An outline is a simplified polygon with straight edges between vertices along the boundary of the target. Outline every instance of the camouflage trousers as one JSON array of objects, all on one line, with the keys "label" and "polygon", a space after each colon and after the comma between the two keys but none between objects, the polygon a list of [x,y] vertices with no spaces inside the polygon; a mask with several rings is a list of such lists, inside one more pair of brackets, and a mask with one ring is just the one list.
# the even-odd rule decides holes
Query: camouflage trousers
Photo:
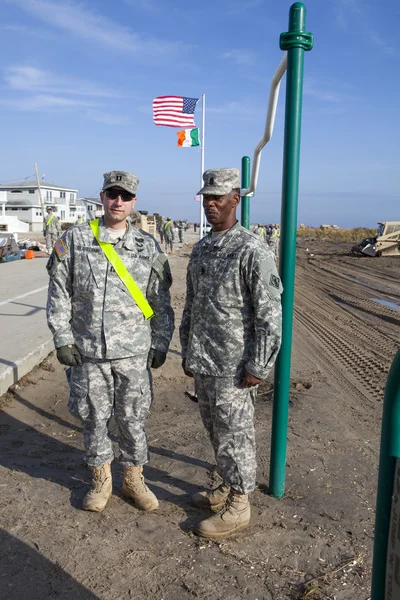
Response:
[{"label": "camouflage trousers", "polygon": [[160,243],[162,244],[164,240],[164,232],[161,228],[159,231],[160,239]]},{"label": "camouflage trousers", "polygon": [[49,252],[51,253],[56,242],[58,241],[59,237],[57,234],[53,233],[47,233],[45,236],[46,247]]},{"label": "camouflage trousers", "polygon": [[89,466],[98,466],[113,461],[114,455],[109,430],[109,424],[113,411],[117,429],[117,434],[122,464],[126,466],[139,466],[148,462],[148,448],[144,425],[149,412],[152,399],[151,375],[147,367],[147,354],[133,357],[106,361],[84,360],[82,367],[73,367],[67,371],[70,389],[69,408],[72,414],[83,421],[85,460]]},{"label": "camouflage trousers", "polygon": [[183,230],[181,229],[178,230],[179,242],[182,243],[183,243]]},{"label": "camouflage trousers", "polygon": [[166,236],[165,237],[165,251],[168,252],[168,250],[173,251],[173,239]]},{"label": "camouflage trousers", "polygon": [[257,387],[242,389],[237,379],[232,377],[214,377],[195,373],[195,391],[198,399],[201,418],[205,428],[209,435],[215,454],[217,470],[224,482],[240,493],[247,494],[255,489],[256,481],[256,451],[254,421],[254,405],[257,392]]}]

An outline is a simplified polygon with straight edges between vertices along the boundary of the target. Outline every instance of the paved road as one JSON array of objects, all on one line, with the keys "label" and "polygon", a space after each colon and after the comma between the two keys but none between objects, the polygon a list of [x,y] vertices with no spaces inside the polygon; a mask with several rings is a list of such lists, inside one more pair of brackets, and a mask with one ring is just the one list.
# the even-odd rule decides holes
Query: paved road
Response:
[{"label": "paved road", "polygon": [[0,395],[38,364],[54,348],[51,335],[46,322],[45,310],[47,294],[48,277],[45,267],[48,258],[39,256],[32,260],[22,260],[4,264],[0,264]]}]

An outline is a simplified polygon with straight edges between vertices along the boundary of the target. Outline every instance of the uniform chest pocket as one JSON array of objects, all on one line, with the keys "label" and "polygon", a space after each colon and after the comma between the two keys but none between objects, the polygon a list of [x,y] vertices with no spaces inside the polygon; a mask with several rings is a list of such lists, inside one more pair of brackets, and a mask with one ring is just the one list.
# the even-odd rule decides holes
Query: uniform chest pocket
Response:
[{"label": "uniform chest pocket", "polygon": [[89,293],[100,286],[100,282],[106,266],[103,257],[98,253],[94,255],[87,254],[82,256],[82,260],[79,261],[78,268],[75,269],[74,276],[74,288],[81,294]]}]

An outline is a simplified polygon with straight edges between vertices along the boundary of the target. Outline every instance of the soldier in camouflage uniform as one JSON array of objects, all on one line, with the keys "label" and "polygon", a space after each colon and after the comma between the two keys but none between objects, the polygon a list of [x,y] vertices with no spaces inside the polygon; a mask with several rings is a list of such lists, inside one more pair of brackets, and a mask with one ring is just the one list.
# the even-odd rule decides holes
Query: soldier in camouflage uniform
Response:
[{"label": "soldier in camouflage uniform", "polygon": [[61,225],[59,219],[54,215],[53,208],[49,207],[47,209],[47,216],[45,219],[43,229],[43,233],[45,237],[46,247],[49,254],[52,252],[54,245],[60,237],[61,233]]},{"label": "soldier in camouflage uniform", "polygon": [[173,225],[171,217],[167,217],[167,221],[165,222],[163,227],[165,243],[165,249],[166,253],[172,253],[173,251],[173,243],[175,236],[174,228]]},{"label": "soldier in camouflage uniform", "polygon": [[183,243],[183,237],[184,225],[181,219],[177,223],[178,235],[180,244],[181,243]]},{"label": "soldier in camouflage uniform", "polygon": [[258,224],[257,227],[254,228],[253,233],[259,236],[261,240],[265,242],[266,240],[266,234],[265,229],[262,224]]},{"label": "soldier in camouflage uniform", "polygon": [[[174,317],[170,302],[171,273],[168,261],[154,238],[131,224],[129,217],[136,201],[137,176],[121,171],[112,171],[105,174],[101,198],[105,211],[102,219],[69,228],[56,244],[47,266],[50,277],[47,307],[48,324],[53,334],[58,360],[71,368],[67,371],[70,388],[69,408],[73,414],[83,420],[84,441],[86,461],[93,473],[92,488],[83,499],[83,510],[103,511],[112,492],[111,463],[114,457],[107,425],[113,412],[118,427],[120,452],[125,470],[123,493],[132,498],[136,507],[142,510],[154,510],[158,508],[157,498],[144,483],[142,467],[148,460],[148,448],[144,427],[152,399],[150,367],[157,368],[164,363],[174,328]],[[139,291],[130,289],[123,283],[118,256],[138,286]],[[143,316],[148,308],[156,313],[150,321]],[[105,255],[106,249],[117,256],[113,263]],[[147,307],[143,309],[143,299]]]},{"label": "soldier in camouflage uniform", "polygon": [[242,227],[236,219],[236,208],[240,200],[240,178],[238,169],[217,169],[206,171],[203,176],[204,186],[201,190],[206,217],[213,229],[193,249],[187,272],[187,296],[180,329],[183,369],[187,375],[193,376],[202,420],[210,438],[215,453],[217,468],[223,483],[214,491],[199,492],[192,497],[195,506],[212,509],[216,514],[202,521],[196,530],[199,535],[212,538],[226,535],[248,525],[250,518],[249,493],[254,490],[256,479],[256,456],[254,422],[254,405],[258,386],[268,375],[279,351],[281,336],[281,284],[272,254],[268,247],[260,238]]},{"label": "soldier in camouflage uniform", "polygon": [[269,239],[269,245],[276,259],[280,258],[279,257],[280,235],[280,231],[279,226],[280,225],[274,224],[271,229],[271,233]]}]

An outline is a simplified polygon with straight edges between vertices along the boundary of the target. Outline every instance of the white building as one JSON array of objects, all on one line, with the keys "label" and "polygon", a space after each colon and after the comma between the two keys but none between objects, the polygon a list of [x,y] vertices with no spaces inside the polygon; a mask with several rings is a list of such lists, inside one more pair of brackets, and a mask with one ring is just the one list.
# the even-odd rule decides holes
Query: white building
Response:
[{"label": "white building", "polygon": [[[29,231],[41,231],[43,228],[43,218],[38,189],[36,181],[26,181],[9,184],[0,184],[0,204],[2,204],[0,213],[6,221],[8,217],[14,217],[13,221],[21,221],[29,225]],[[52,206],[56,215],[61,221],[74,222],[81,214],[86,212],[86,209],[80,210],[83,207],[77,207],[77,189],[69,188],[47,183],[43,181],[40,185],[43,201],[45,208]]]},{"label": "white building", "polygon": [[85,216],[87,220],[91,220],[99,217],[104,213],[102,204],[100,198],[80,198],[76,200],[77,208],[83,206],[85,212]]}]

